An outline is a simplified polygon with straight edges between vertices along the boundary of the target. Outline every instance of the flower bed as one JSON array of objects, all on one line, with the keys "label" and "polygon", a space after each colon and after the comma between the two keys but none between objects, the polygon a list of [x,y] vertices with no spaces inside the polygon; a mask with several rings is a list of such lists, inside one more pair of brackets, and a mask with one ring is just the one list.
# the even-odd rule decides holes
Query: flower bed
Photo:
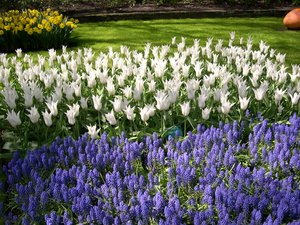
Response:
[{"label": "flower bed", "polygon": [[31,10],[23,10],[25,11],[11,10],[6,12],[0,13],[0,52],[11,52],[17,49],[30,50],[57,48],[61,48],[61,46],[67,44],[72,32],[77,26],[78,21],[73,19],[69,19],[56,11],[49,9],[45,11]]},{"label": "flower bed", "polygon": [[144,138],[142,142],[130,142],[123,133],[120,137],[109,139],[105,133],[98,139],[89,140],[86,134],[75,141],[70,138],[58,139],[49,146],[29,151],[23,160],[16,152],[13,159],[3,170],[8,178],[6,186],[9,204],[4,204],[7,219],[14,223],[32,224],[40,222],[50,224],[100,224],[251,224],[298,224],[300,220],[300,191],[299,187],[300,177],[300,118],[294,115],[287,124],[269,123],[265,120],[253,128],[249,136],[245,136],[242,123],[225,124],[221,123],[216,127],[205,128],[204,126],[198,125],[196,134],[189,133],[182,141],[171,138],[164,144],[155,134]]},{"label": "flower bed", "polygon": [[288,67],[284,64],[285,55],[277,52],[261,41],[258,49],[253,49],[251,37],[245,42],[242,38],[236,40],[235,34],[231,32],[228,44],[223,43],[223,40],[214,41],[209,38],[202,47],[199,40],[194,40],[193,46],[187,46],[184,38],[178,41],[174,37],[171,45],[157,46],[146,45],[144,52],[131,51],[123,45],[118,53],[110,48],[108,52],[97,53],[88,48],[69,51],[64,47],[61,55],[51,48],[47,57],[39,56],[36,60],[18,50],[16,57],[8,57],[4,54],[0,54],[0,98],[5,101],[0,106],[1,114],[6,115],[6,121],[0,124],[0,129],[12,132],[24,144],[33,141],[41,143],[50,142],[57,136],[70,136],[76,138],[89,128],[97,137],[97,129],[108,131],[110,135],[118,135],[123,131],[134,137],[140,137],[155,131],[162,135],[166,128],[179,126],[185,131],[194,129],[198,123],[212,124],[216,125],[216,121],[249,120],[249,114],[256,116],[258,112],[265,118],[275,121],[285,121],[295,112],[300,112],[299,100],[300,96],[300,65]]}]

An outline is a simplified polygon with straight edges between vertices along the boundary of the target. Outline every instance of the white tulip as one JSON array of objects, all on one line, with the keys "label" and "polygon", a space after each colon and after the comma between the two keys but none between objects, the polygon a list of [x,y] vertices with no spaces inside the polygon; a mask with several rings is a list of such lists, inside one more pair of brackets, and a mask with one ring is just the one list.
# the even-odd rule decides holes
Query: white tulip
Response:
[{"label": "white tulip", "polygon": [[289,74],[292,82],[295,82],[297,79],[298,78],[300,77],[300,73],[292,73],[294,74]]},{"label": "white tulip", "polygon": [[282,54],[278,53],[276,56],[276,61],[278,61],[278,62],[283,64],[285,61],[286,54]]},{"label": "white tulip", "polygon": [[172,40],[172,45],[175,45],[176,43],[176,37],[173,37]]},{"label": "white tulip", "polygon": [[88,130],[88,133],[92,139],[96,139],[100,130],[99,128],[97,131],[96,125],[92,126],[87,126]]},{"label": "white tulip", "polygon": [[115,86],[113,82],[113,78],[112,77],[108,77],[110,78],[107,78],[107,84],[106,88],[109,94],[110,95],[114,95],[115,93]]},{"label": "white tulip", "polygon": [[94,95],[92,95],[93,105],[94,103],[94,108],[98,111],[100,111],[102,107],[102,103],[101,102],[102,96]]},{"label": "white tulip", "polygon": [[146,122],[150,117],[149,110],[148,112],[148,107],[146,106],[143,108],[139,108],[140,110],[140,114],[142,121]]},{"label": "white tulip", "polygon": [[154,80],[150,80],[152,81],[148,82],[149,91],[152,92],[156,91],[155,90],[155,88],[156,82]]},{"label": "white tulip", "polygon": [[240,45],[244,44],[243,43],[243,37],[241,37],[240,40]]},{"label": "white tulip", "polygon": [[227,114],[229,113],[231,108],[234,104],[233,102],[232,104],[228,101],[223,101],[221,107],[221,109],[222,113]]},{"label": "white tulip", "polygon": [[126,86],[124,89],[120,89],[124,92],[123,93],[127,99],[133,98],[132,97],[132,88],[130,86]]},{"label": "white tulip", "polygon": [[6,119],[11,125],[11,126],[15,128],[17,126],[21,124],[20,115],[19,116],[20,112],[17,113],[13,110],[10,111],[9,112],[8,110]]},{"label": "white tulip", "polygon": [[185,117],[189,115],[190,111],[190,102],[185,102],[182,104],[180,104],[182,113]]},{"label": "white tulip", "polygon": [[112,104],[115,112],[121,112],[122,110],[122,98],[120,97],[116,97],[115,96],[114,101],[110,101]]},{"label": "white tulip", "polygon": [[4,100],[11,109],[17,108],[16,107],[16,102],[14,102],[18,99],[18,95],[15,89],[13,88],[8,88],[10,87],[6,88],[2,91],[0,93],[2,92],[3,96],[4,96]]},{"label": "white tulip", "polygon": [[204,108],[207,100],[208,99],[208,95],[204,94],[200,94],[198,97],[198,105],[200,109]]},{"label": "white tulip", "polygon": [[190,65],[183,65],[182,68],[182,73],[183,77],[188,77],[189,75],[189,73]]},{"label": "white tulip", "polygon": [[85,109],[89,106],[87,104],[88,98],[85,98],[81,96],[80,100],[80,104],[81,108]]},{"label": "white tulip", "polygon": [[241,98],[243,98],[247,96],[247,91],[249,88],[247,85],[245,80],[239,80],[237,83],[238,93]]},{"label": "white tulip", "polygon": [[150,117],[151,115],[151,117],[155,115],[156,108],[155,110],[154,104],[149,104],[144,107],[147,107],[149,115]]},{"label": "white tulip", "polygon": [[276,102],[274,103],[279,104],[284,95],[286,91],[287,90],[277,89],[275,91],[275,97],[274,95],[275,101]]},{"label": "white tulip", "polygon": [[209,119],[210,113],[212,108],[204,108],[202,111],[202,118],[205,120]]},{"label": "white tulip", "polygon": [[52,114],[47,111],[43,112],[42,111],[42,116],[43,114],[44,121],[47,126],[51,126],[52,124]]},{"label": "white tulip", "polygon": [[134,120],[135,116],[134,111],[135,107],[130,107],[132,106],[127,105],[124,110],[124,111],[126,114],[126,116],[128,120]]},{"label": "white tulip", "polygon": [[52,101],[60,103],[62,99],[62,91],[61,87],[57,86],[56,86],[54,90],[54,93],[52,95]]},{"label": "white tulip", "polygon": [[169,108],[170,104],[168,96],[165,92],[161,91],[158,91],[155,96],[156,102],[157,100],[156,108],[159,110],[167,110]]},{"label": "white tulip", "polygon": [[92,72],[88,75],[90,76],[87,76],[88,87],[90,88],[95,86],[97,82],[96,81],[96,77],[94,72]]},{"label": "white tulip", "polygon": [[112,109],[111,112],[106,114],[105,115],[106,118],[108,122],[112,125],[116,125],[117,122],[115,117],[114,112]]},{"label": "white tulip", "polygon": [[69,109],[70,110],[74,112],[76,118],[79,114],[80,105],[77,103],[74,104],[72,106],[68,105]]},{"label": "white tulip", "polygon": [[138,101],[141,100],[141,96],[143,92],[142,90],[135,89],[133,92],[133,96],[134,100]]},{"label": "white tulip", "polygon": [[17,49],[15,50],[18,58],[22,57],[22,49],[18,48],[20,49]]},{"label": "white tulip", "polygon": [[65,113],[68,119],[68,123],[71,125],[74,125],[76,121],[75,117],[77,116],[75,115],[76,113],[74,110],[70,109],[69,110],[68,109],[66,113],[65,111]]},{"label": "white tulip", "polygon": [[300,93],[296,93],[296,91],[293,95],[289,94],[291,99],[292,105],[294,105],[298,104],[299,99],[300,97]]},{"label": "white tulip", "polygon": [[256,89],[253,89],[255,96],[256,100],[261,101],[264,97],[268,89],[268,82],[263,82],[265,83],[262,83],[260,87]]},{"label": "white tulip", "polygon": [[76,96],[79,97],[81,96],[81,85],[75,84],[77,83],[72,83],[72,85],[71,85],[73,89]]},{"label": "white tulip", "polygon": [[67,100],[71,101],[72,100],[74,99],[73,93],[74,95],[74,90],[71,86],[71,85],[66,83],[64,84],[63,85],[63,91],[66,95]]},{"label": "white tulip", "polygon": [[245,97],[243,97],[239,96],[240,107],[242,110],[246,110],[248,106],[249,100],[250,102],[250,96],[249,98]]},{"label": "white tulip", "polygon": [[30,119],[32,123],[34,123],[38,122],[38,121],[40,117],[40,115],[38,111],[35,106],[32,107],[29,109],[26,110],[30,113],[26,115],[30,118]]},{"label": "white tulip", "polygon": [[49,109],[52,116],[57,116],[58,112],[57,106],[58,102],[59,101],[52,101],[50,102],[46,102],[46,104],[48,108]]}]

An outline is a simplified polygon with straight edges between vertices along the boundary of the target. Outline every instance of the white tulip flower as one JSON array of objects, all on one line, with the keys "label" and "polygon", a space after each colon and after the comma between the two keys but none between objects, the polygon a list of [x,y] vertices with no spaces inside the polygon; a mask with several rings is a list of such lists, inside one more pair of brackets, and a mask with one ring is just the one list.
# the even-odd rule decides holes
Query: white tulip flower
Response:
[{"label": "white tulip flower", "polygon": [[122,98],[117,96],[117,97],[114,98],[114,101],[110,101],[112,104],[115,112],[121,112],[122,110]]},{"label": "white tulip flower", "polygon": [[231,103],[228,101],[222,101],[221,109],[222,113],[227,114],[229,113],[231,108],[234,104],[235,103]]},{"label": "white tulip flower", "polygon": [[176,43],[176,36],[172,38],[172,45],[175,45]]},{"label": "white tulip flower", "polygon": [[155,111],[156,111],[154,104],[149,104],[144,107],[147,107],[150,118],[151,117],[155,115]]},{"label": "white tulip flower", "polygon": [[60,103],[62,99],[62,88],[58,86],[56,86],[54,90],[54,93],[52,95],[52,101]]},{"label": "white tulip flower", "polygon": [[168,96],[165,92],[161,91],[157,91],[156,95],[155,96],[156,102],[157,100],[156,108],[159,110],[167,110],[169,108],[170,104]]},{"label": "white tulip flower", "polygon": [[182,68],[182,73],[183,77],[188,77],[189,75],[189,73],[190,65],[183,65]]},{"label": "white tulip flower", "polygon": [[32,123],[34,123],[38,122],[38,121],[40,117],[40,115],[38,111],[35,106],[32,107],[29,109],[26,110],[30,113],[26,115],[30,118],[30,119]]},{"label": "white tulip flower", "polygon": [[88,87],[90,88],[95,86],[97,82],[96,81],[96,77],[94,72],[92,72],[88,75],[90,76],[87,76]]},{"label": "white tulip flower", "polygon": [[243,37],[241,37],[239,41],[241,46],[243,43]]},{"label": "white tulip flower", "polygon": [[130,107],[132,106],[127,105],[123,111],[126,113],[126,116],[128,120],[134,120],[135,116],[134,111],[135,107]]},{"label": "white tulip flower", "polygon": [[89,106],[87,104],[88,98],[85,98],[81,96],[80,100],[80,104],[81,108],[85,109]]},{"label": "white tulip flower", "polygon": [[97,131],[96,125],[92,126],[87,126],[88,130],[88,133],[92,139],[96,139],[100,130],[99,128]]},{"label": "white tulip flower", "polygon": [[68,109],[66,113],[65,111],[65,113],[68,119],[68,123],[71,125],[74,125],[76,121],[75,116],[76,118],[76,111],[72,110],[74,109],[69,109],[69,111]]},{"label": "white tulip flower", "polygon": [[190,111],[190,102],[189,101],[187,102],[182,103],[184,104],[180,104],[182,113],[185,117],[189,115]]},{"label": "white tulip flower", "polygon": [[107,84],[106,88],[109,94],[110,95],[114,95],[115,93],[115,86],[113,82],[113,78],[112,77],[108,77],[107,80]]},{"label": "white tulip flower", "polygon": [[22,49],[18,48],[20,49],[17,49],[15,50],[18,58],[22,57]]},{"label": "white tulip flower", "polygon": [[246,83],[246,81],[242,80],[241,80],[237,82],[237,85],[239,97],[243,98],[247,96],[247,91],[249,88]]},{"label": "white tulip flower", "polygon": [[205,94],[200,94],[198,97],[198,105],[200,109],[204,108],[207,100],[209,96]]},{"label": "white tulip flower", "polygon": [[140,110],[140,114],[142,121],[146,122],[150,117],[149,111],[147,106],[143,107],[145,108],[139,108]]},{"label": "white tulip flower", "polygon": [[293,95],[289,94],[291,99],[292,105],[294,105],[298,104],[299,99],[300,97],[300,93],[296,93],[296,91]]},{"label": "white tulip flower", "polygon": [[20,115],[19,116],[20,112],[17,113],[13,110],[10,111],[9,112],[8,110],[6,119],[10,124],[11,126],[15,128],[17,126],[21,124]]},{"label": "white tulip flower", "polygon": [[249,100],[250,102],[250,96],[249,98],[245,97],[243,97],[239,96],[240,107],[242,110],[246,110],[248,106]]},{"label": "white tulip flower", "polygon": [[143,92],[142,90],[135,89],[133,92],[133,96],[134,100],[138,101],[141,100],[141,96]]},{"label": "white tulip flower", "polygon": [[127,86],[123,89],[120,89],[124,92],[123,93],[127,99],[133,98],[132,97],[132,90],[131,86]]},{"label": "white tulip flower", "polygon": [[202,118],[205,120],[209,119],[209,118],[211,111],[212,108],[204,108],[202,111]]},{"label": "white tulip flower", "polygon": [[286,54],[283,54],[277,53],[276,57],[276,61],[278,61],[278,62],[283,64],[285,61]]},{"label": "white tulip flower", "polygon": [[50,112],[46,111],[44,112],[42,112],[42,113],[44,120],[44,121],[47,126],[51,126],[52,124],[52,114]]},{"label": "white tulip flower", "polygon": [[79,97],[81,96],[81,85],[75,84],[77,83],[72,83],[71,85],[73,89],[76,96]]},{"label": "white tulip flower", "polygon": [[101,104],[102,96],[94,95],[92,95],[93,105],[94,103],[94,108],[98,111],[100,111],[102,107],[102,102]]},{"label": "white tulip flower", "polygon": [[298,78],[300,77],[300,73],[292,73],[294,74],[289,74],[292,82],[295,82],[297,79]]},{"label": "white tulip flower", "polygon": [[287,90],[277,89],[275,91],[275,97],[274,95],[275,101],[276,102],[274,103],[279,104],[284,95],[286,91]]},{"label": "white tulip flower", "polygon": [[148,82],[149,91],[152,92],[156,91],[155,90],[155,88],[156,82],[154,80],[150,80],[152,81]]},{"label": "white tulip flower", "polygon": [[71,101],[72,100],[74,99],[73,93],[74,95],[74,90],[70,84],[65,83],[62,87],[63,87],[63,91],[66,95],[67,100]]},{"label": "white tulip flower", "polygon": [[262,83],[260,87],[256,89],[253,89],[255,96],[256,100],[261,101],[264,97],[268,89],[268,84],[269,86],[268,82],[263,82],[265,83]]},{"label": "white tulip flower", "polygon": [[57,106],[58,102],[59,101],[52,101],[50,102],[46,102],[46,104],[48,108],[49,109],[52,116],[57,116],[58,112]]},{"label": "white tulip flower", "polygon": [[68,105],[69,109],[70,110],[74,112],[76,118],[79,114],[80,105],[77,103],[74,104],[72,106]]},{"label": "white tulip flower", "polygon": [[18,98],[18,94],[14,88],[10,88],[8,87],[6,88],[2,91],[0,93],[2,92],[3,96],[4,96],[4,100],[11,109],[17,108],[16,107],[16,102],[15,102]]},{"label": "white tulip flower", "polygon": [[106,118],[108,122],[112,125],[116,125],[117,122],[115,117],[114,112],[112,109],[111,112],[106,114],[105,115]]}]

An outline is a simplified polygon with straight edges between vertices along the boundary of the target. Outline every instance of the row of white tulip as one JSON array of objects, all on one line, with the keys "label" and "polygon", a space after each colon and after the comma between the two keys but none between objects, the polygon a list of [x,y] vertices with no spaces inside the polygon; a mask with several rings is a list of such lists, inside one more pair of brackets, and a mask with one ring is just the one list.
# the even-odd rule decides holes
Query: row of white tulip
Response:
[{"label": "row of white tulip", "polygon": [[[285,64],[285,55],[277,52],[261,40],[258,49],[254,49],[250,37],[245,44],[243,39],[235,40],[235,34],[231,32],[228,44],[224,45],[223,40],[214,41],[211,37],[202,47],[199,40],[195,40],[192,46],[187,46],[185,38],[181,38],[178,44],[173,37],[171,45],[157,46],[146,45],[143,52],[132,51],[127,47],[121,45],[120,52],[115,52],[110,47],[107,53],[95,53],[92,49],[86,48],[75,51],[68,51],[64,46],[61,54],[50,48],[48,57],[40,56],[35,58],[23,53],[20,49],[15,56],[9,57],[5,54],[0,54],[0,97],[3,101],[0,106],[8,121],[12,127],[16,127],[29,120],[32,124],[40,123],[49,127],[53,125],[53,119],[61,115],[65,116],[68,126],[73,126],[76,122],[78,117],[82,112],[81,120],[85,119],[86,114],[98,112],[95,122],[104,118],[111,125],[116,125],[126,120],[136,122],[138,130],[142,126],[147,126],[151,117],[155,122],[165,119],[160,112],[168,112],[176,124],[176,117],[188,117],[195,123],[211,119],[223,119],[228,116],[235,119],[243,117],[248,108],[252,113],[263,112],[267,118],[282,113],[290,114],[297,109],[300,96],[300,65],[294,65],[288,68]],[[88,121],[81,121],[87,127]]]}]

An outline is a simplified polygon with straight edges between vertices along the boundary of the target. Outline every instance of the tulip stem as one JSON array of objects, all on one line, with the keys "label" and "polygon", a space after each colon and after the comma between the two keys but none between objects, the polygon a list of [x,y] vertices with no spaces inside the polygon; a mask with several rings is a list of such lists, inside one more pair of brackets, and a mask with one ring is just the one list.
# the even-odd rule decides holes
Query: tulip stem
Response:
[{"label": "tulip stem", "polygon": [[195,130],[195,128],[189,116],[188,115],[187,119],[189,122],[193,130]]},{"label": "tulip stem", "polygon": [[100,112],[98,110],[98,117],[97,115],[99,130],[100,128],[100,135],[101,133],[101,129],[102,131],[101,127],[100,118]]}]

